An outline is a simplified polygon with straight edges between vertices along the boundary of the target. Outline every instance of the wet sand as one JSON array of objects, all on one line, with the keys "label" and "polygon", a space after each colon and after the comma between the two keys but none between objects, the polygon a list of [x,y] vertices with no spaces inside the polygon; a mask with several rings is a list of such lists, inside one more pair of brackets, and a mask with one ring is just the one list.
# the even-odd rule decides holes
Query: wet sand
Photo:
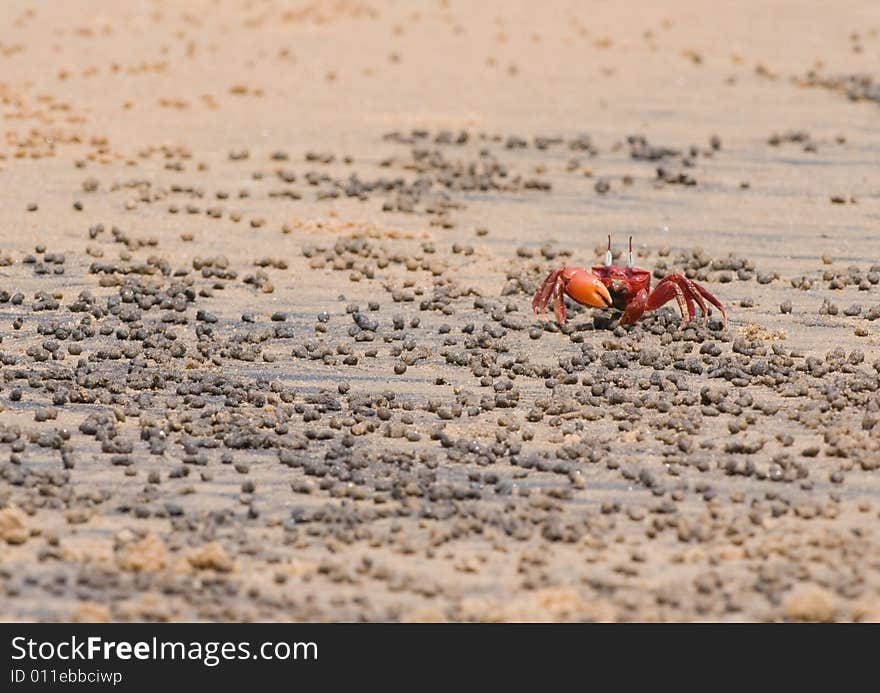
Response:
[{"label": "wet sand", "polygon": [[[7,620],[609,620],[880,620],[880,349],[880,186],[880,7],[870,2],[669,2],[664,8],[601,2],[259,2],[40,3],[6,0],[0,10],[0,376],[0,618]],[[618,263],[631,235],[639,264],[657,277],[683,272],[723,301],[730,323],[682,324],[674,302],[626,328],[616,312],[570,306],[565,328],[534,318],[530,298],[551,269],[598,264],[610,233]]]}]

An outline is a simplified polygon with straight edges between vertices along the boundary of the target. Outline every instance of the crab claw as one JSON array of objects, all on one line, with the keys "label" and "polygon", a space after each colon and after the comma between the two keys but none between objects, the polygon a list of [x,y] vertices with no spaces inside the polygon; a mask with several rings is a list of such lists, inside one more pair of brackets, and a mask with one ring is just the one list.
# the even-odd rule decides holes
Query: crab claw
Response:
[{"label": "crab claw", "polygon": [[587,270],[576,267],[562,267],[550,273],[534,296],[532,306],[536,315],[541,316],[548,303],[552,303],[553,310],[557,321],[560,325],[565,324],[566,312],[563,295],[566,294],[579,303],[595,307],[606,307],[612,305],[612,299],[606,287],[598,277]]},{"label": "crab claw", "polygon": [[587,271],[583,270],[572,274],[565,288],[565,292],[577,302],[594,307],[607,307],[612,305],[612,299],[608,290],[602,281],[595,275]]}]

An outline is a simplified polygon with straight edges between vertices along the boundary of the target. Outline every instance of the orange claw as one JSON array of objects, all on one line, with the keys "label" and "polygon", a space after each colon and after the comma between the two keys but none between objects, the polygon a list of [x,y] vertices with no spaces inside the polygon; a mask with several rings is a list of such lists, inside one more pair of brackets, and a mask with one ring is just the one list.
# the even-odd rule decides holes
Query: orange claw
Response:
[{"label": "orange claw", "polygon": [[608,290],[601,280],[588,270],[576,267],[562,267],[550,273],[534,296],[532,303],[533,310],[540,318],[548,303],[552,300],[555,317],[560,325],[565,324],[566,312],[563,294],[567,294],[571,298],[579,303],[595,307],[606,307],[612,305],[612,300]]},{"label": "orange claw", "polygon": [[595,307],[609,307],[612,303],[612,299],[606,286],[600,279],[589,271],[576,268],[565,287],[565,293],[579,303]]}]

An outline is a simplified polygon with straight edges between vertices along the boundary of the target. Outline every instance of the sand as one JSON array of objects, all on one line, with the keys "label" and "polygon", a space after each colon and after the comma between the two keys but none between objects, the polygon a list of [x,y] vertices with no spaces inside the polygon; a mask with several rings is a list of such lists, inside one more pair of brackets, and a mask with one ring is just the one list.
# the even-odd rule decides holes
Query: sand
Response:
[{"label": "sand", "polygon": [[[39,3],[5,0],[0,11],[0,292],[0,506],[0,618],[7,620],[478,620],[880,620],[878,301],[880,274],[880,72],[880,5],[866,1],[672,3],[245,1]],[[674,302],[631,327],[619,327],[616,312],[571,307],[566,330],[531,315],[531,296],[552,268],[597,264],[610,233],[618,263],[631,235],[638,265],[663,276],[684,271],[724,302],[730,323],[681,324]]]}]

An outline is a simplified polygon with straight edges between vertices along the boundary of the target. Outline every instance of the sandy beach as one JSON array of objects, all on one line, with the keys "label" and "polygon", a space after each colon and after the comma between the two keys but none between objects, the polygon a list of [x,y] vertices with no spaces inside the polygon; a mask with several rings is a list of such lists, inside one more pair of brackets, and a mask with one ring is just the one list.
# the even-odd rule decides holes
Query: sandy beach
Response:
[{"label": "sandy beach", "polygon": [[[257,0],[43,2],[3,0],[0,17],[0,620],[13,621],[878,621],[880,611],[880,4],[866,0],[608,2]],[[625,326],[618,311],[569,304],[566,325],[533,315],[531,298],[552,269],[600,265],[610,234],[616,263],[624,264],[630,236],[637,265],[661,278],[679,272],[720,299],[729,319],[682,321],[675,300]]]}]

